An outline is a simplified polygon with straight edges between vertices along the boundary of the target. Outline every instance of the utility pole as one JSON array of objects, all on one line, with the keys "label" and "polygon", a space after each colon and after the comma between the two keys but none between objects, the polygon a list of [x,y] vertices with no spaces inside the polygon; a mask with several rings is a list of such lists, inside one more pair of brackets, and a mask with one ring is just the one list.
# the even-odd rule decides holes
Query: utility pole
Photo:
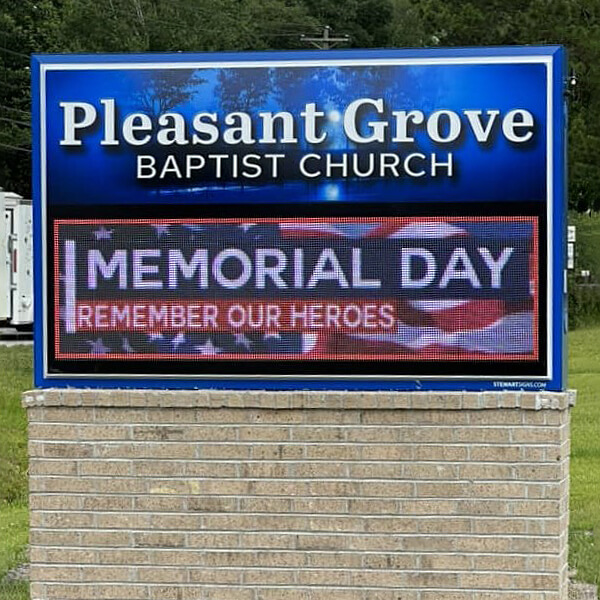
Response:
[{"label": "utility pole", "polygon": [[351,40],[348,34],[338,37],[334,37],[330,36],[331,28],[330,26],[323,26],[323,33],[322,37],[311,37],[303,35],[300,36],[300,41],[311,44],[319,49],[330,49],[341,43],[347,43]]}]

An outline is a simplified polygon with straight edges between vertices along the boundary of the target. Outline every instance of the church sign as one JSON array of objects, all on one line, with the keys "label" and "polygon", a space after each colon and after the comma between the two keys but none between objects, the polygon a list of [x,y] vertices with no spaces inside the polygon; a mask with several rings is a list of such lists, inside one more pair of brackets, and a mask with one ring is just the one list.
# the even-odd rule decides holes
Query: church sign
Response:
[{"label": "church sign", "polygon": [[42,386],[267,388],[274,389],[564,389],[564,58],[558,46],[488,49],[347,51],[225,54],[105,55],[39,55],[33,57],[36,242],[36,384]]}]

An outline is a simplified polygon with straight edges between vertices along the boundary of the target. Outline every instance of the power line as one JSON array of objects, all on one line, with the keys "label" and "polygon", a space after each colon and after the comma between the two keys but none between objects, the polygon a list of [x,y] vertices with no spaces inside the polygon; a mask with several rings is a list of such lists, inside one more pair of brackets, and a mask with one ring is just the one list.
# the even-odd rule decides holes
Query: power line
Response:
[{"label": "power line", "polygon": [[31,127],[31,124],[27,122],[6,117],[0,117],[0,121],[3,121],[25,126],[27,127]]},{"label": "power line", "polygon": [[330,49],[341,43],[347,43],[350,41],[350,37],[347,33],[339,37],[330,37],[331,26],[323,26],[323,33],[322,37],[310,37],[303,35],[300,36],[300,41],[309,43],[319,49]]},{"label": "power line", "polygon": [[0,147],[3,147],[8,148],[13,150],[22,151],[28,153],[32,153],[31,149],[4,143],[0,142]]},{"label": "power line", "polygon": [[[151,26],[158,24],[168,29],[181,31],[181,21],[162,18],[158,15],[153,16],[151,15],[146,18],[146,22],[144,26],[146,30]],[[111,11],[114,16],[121,15],[125,17],[131,17],[139,21],[133,12],[121,6],[114,6]],[[284,28],[295,28],[299,30],[307,28],[307,22],[288,21],[277,25]],[[183,14],[192,12],[193,16],[198,17],[199,14],[192,5],[180,4],[178,7]],[[248,24],[253,25],[252,29],[255,31],[260,30],[266,31],[273,26],[268,23],[253,23],[252,21]],[[209,31],[213,32],[218,30],[218,28],[212,27],[194,27],[195,32]],[[236,13],[233,12],[225,14],[235,20],[240,16]],[[288,35],[292,37],[299,34],[292,33],[280,35]]]},{"label": "power line", "polygon": [[[145,28],[158,24],[178,30],[182,27],[181,21],[164,18],[157,14],[155,15],[147,15],[145,21]],[[180,4],[177,8],[180,9],[173,17],[185,18],[181,16],[186,14],[197,17],[200,21],[201,12],[200,14],[193,5]],[[139,21],[138,17],[134,12],[119,5],[120,6],[113,6],[111,10],[112,16],[117,17],[121,16],[126,17],[130,17],[135,20]],[[284,27],[294,27],[301,29],[308,27],[306,22],[299,22],[287,21],[280,26]],[[194,31],[200,32],[205,31],[217,31],[216,27],[194,27]],[[254,29],[258,29],[263,28],[267,29],[271,26],[267,23],[256,23]],[[234,20],[239,17],[238,12],[223,13]]]},{"label": "power line", "polygon": [[[286,21],[277,25],[283,29],[290,29],[294,28],[299,30],[304,29],[308,27],[322,27],[324,26],[314,23]],[[267,30],[273,27],[273,23],[267,22],[257,22],[254,27],[259,30]],[[310,19],[307,20],[310,21]]]},{"label": "power line", "polygon": [[[30,116],[31,112],[12,107],[6,106],[7,105],[0,104],[0,109],[3,109],[17,112],[27,116]],[[0,84],[0,86],[3,85],[5,84]]]},{"label": "power line", "polygon": [[266,37],[289,37],[298,38],[299,33],[270,33],[262,30],[261,35],[263,35]]},{"label": "power line", "polygon": [[27,59],[29,62],[30,56],[19,52],[18,52],[2,47],[0,47],[0,52],[8,53],[9,54]]}]

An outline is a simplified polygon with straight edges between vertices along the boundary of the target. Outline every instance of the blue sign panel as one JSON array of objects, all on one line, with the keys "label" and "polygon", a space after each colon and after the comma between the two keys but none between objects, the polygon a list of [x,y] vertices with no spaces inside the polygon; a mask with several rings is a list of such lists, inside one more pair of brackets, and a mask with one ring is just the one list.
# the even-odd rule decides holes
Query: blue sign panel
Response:
[{"label": "blue sign panel", "polygon": [[46,55],[34,57],[36,256],[36,385],[45,386],[269,388],[274,389],[564,389],[564,154],[563,49],[556,47],[482,49],[296,52],[288,53],[137,55]]}]

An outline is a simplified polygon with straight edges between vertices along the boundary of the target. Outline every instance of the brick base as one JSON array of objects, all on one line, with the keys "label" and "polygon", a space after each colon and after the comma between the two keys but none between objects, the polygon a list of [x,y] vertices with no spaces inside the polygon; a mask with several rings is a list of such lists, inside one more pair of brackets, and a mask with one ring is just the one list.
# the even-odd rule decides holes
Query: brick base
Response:
[{"label": "brick base", "polygon": [[531,393],[471,393],[195,392],[48,390],[24,394],[30,426],[31,600],[567,600],[569,394]]}]

